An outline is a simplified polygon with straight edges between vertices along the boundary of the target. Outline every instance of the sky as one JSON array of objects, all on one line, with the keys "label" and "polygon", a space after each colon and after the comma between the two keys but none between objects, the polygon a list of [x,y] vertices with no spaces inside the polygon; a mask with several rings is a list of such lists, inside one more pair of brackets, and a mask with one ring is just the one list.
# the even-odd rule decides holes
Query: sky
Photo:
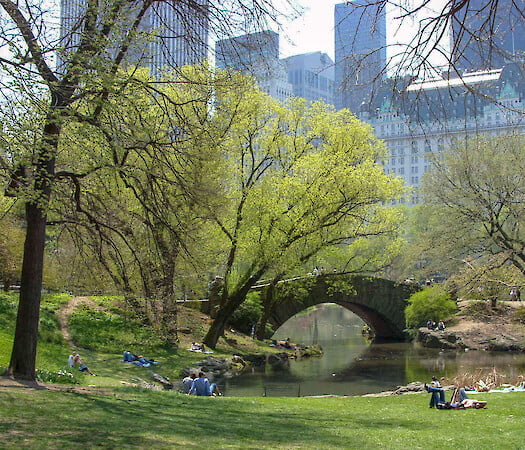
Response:
[{"label": "sky", "polygon": [[[284,30],[274,30],[280,33],[280,47],[281,57],[286,57],[297,54],[318,51],[326,52],[334,61],[334,5],[346,2],[342,0],[294,0],[305,8],[303,16],[287,23]],[[420,22],[424,23],[430,17],[435,17],[436,11],[440,11],[447,0],[429,0],[424,8],[420,9],[411,19],[405,19],[396,25],[392,25],[388,32],[388,43],[387,54],[390,69],[398,73],[401,66],[410,62],[403,62],[408,44],[418,39]],[[431,51],[428,55],[423,45],[418,52],[426,55],[427,61],[432,67],[447,67],[447,50],[443,47],[438,51]],[[404,0],[400,2],[390,2],[387,6],[387,13],[391,20],[400,15],[400,9],[395,7],[396,3],[414,8],[420,0]],[[273,0],[274,5],[287,0]],[[442,41],[446,47],[448,41],[445,37]],[[429,48],[434,39],[430,38]],[[406,70],[412,71],[407,65]]]},{"label": "sky", "polygon": [[334,4],[343,3],[343,0],[302,0],[298,2],[306,7],[304,16],[297,19],[286,25],[286,31],[280,31],[281,38],[280,42],[281,56],[286,57],[296,54],[318,51],[326,52],[333,60],[334,56]]}]

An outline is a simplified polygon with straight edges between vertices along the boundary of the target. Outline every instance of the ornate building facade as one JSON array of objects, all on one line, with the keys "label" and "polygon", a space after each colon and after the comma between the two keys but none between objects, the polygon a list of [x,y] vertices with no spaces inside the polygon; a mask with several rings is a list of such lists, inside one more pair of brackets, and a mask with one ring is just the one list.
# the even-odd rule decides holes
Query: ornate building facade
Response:
[{"label": "ornate building facade", "polygon": [[372,125],[378,137],[386,143],[390,154],[385,164],[385,170],[404,178],[407,185],[413,188],[411,194],[401,202],[417,205],[421,200],[418,190],[423,174],[430,169],[433,158],[455,141],[468,139],[481,135],[500,135],[516,133],[525,133],[525,65],[518,63],[511,63],[500,69],[467,73],[460,76],[448,73],[438,78],[421,81],[408,78],[394,85],[394,81],[388,79],[371,100],[362,104],[358,115],[360,119]]}]

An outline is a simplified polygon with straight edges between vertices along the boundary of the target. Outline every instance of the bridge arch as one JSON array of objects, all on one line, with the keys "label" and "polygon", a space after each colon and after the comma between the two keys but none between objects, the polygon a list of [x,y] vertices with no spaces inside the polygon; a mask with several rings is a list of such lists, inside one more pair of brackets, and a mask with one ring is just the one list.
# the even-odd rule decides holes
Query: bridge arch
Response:
[{"label": "bridge arch", "polygon": [[274,292],[274,302],[275,306],[269,318],[269,322],[277,329],[289,319],[300,312],[312,306],[324,303],[335,303],[353,312],[365,321],[375,333],[375,337],[399,340],[405,339],[405,317],[404,310],[407,304],[407,299],[420,288],[413,285],[400,284],[385,279],[342,274],[328,274],[303,278],[278,285]]}]

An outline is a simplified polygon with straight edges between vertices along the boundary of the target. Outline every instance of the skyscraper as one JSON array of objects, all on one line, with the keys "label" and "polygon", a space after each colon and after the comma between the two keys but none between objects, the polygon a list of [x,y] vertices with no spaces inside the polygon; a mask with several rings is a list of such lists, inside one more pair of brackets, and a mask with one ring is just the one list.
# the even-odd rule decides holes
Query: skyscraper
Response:
[{"label": "skyscraper", "polygon": [[[139,31],[149,36],[142,41],[140,37],[130,48],[126,60],[126,64],[136,64],[149,68],[153,74],[157,74],[166,69],[201,62],[207,58],[208,44],[208,0],[196,0],[191,6],[187,3],[173,2],[159,2],[152,5],[143,19]],[[82,21],[87,4],[87,0],[60,0],[61,20],[60,37],[63,51],[58,60],[59,67],[63,64],[64,56],[79,45],[82,30],[84,25]],[[132,19],[135,6],[131,2],[127,8],[123,8],[120,26],[115,28],[114,33],[126,33],[128,25]]]},{"label": "skyscraper", "polygon": [[469,71],[500,68],[508,62],[525,60],[525,21],[523,14],[525,7],[525,0],[501,0],[495,3],[484,0],[470,0],[467,7],[459,12],[452,24],[453,54],[453,62],[456,68]]},{"label": "skyscraper", "polygon": [[254,77],[260,89],[278,100],[284,100],[293,94],[291,85],[287,81],[286,67],[279,57],[279,34],[270,30],[257,32],[217,41],[215,50],[216,60],[216,66],[221,69],[231,69],[247,73]]},{"label": "skyscraper", "polygon": [[288,74],[288,81],[292,86],[294,95],[310,101],[323,101],[328,104],[334,104],[334,71],[333,62],[329,56],[325,53],[319,52],[312,52],[304,54],[296,55],[284,59]]},{"label": "skyscraper", "polygon": [[371,2],[356,0],[335,5],[334,21],[335,31],[335,103],[337,109],[346,108],[356,112],[364,99],[368,97],[386,76],[387,50],[387,34],[386,13],[377,6],[366,6]]}]

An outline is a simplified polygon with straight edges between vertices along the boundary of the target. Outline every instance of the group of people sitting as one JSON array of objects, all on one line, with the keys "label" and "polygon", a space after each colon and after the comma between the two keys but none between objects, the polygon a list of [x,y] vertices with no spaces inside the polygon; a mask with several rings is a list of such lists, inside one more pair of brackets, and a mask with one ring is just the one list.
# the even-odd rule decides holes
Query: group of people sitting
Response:
[{"label": "group of people sitting", "polygon": [[129,351],[124,351],[123,353],[123,357],[122,362],[129,363],[143,367],[150,367],[150,366],[159,364],[158,362],[153,359],[150,359],[145,357],[141,355],[136,355],[132,353]]},{"label": "group of people sitting", "polygon": [[287,349],[294,350],[298,347],[297,346],[291,343],[291,340],[289,336],[286,340],[277,340],[273,339],[271,344],[269,345],[272,347],[282,349]]},{"label": "group of people sitting", "polygon": [[182,381],[182,386],[183,392],[190,395],[203,396],[223,396],[215,382],[211,384],[209,380],[202,371],[197,374],[191,373],[186,377]]},{"label": "group of people sitting", "polygon": [[437,324],[431,319],[430,318],[427,322],[427,327],[429,330],[440,331],[444,331],[445,329],[445,324],[441,319]]},{"label": "group of people sitting", "polygon": [[456,388],[453,393],[450,402],[447,402],[445,396],[445,392],[438,379],[434,376],[431,383],[429,385],[425,384],[427,392],[431,393],[430,408],[445,409],[461,409],[474,408],[479,409],[483,408],[487,405],[487,401],[481,401],[469,398],[464,388]]}]

